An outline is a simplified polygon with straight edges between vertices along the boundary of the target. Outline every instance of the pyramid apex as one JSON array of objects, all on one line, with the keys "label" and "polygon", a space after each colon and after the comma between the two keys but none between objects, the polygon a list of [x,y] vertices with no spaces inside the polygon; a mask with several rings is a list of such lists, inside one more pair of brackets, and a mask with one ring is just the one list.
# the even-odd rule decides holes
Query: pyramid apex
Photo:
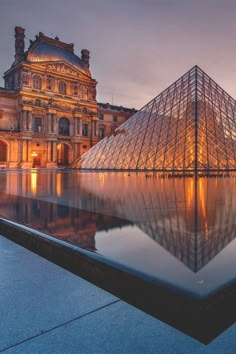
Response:
[{"label": "pyramid apex", "polygon": [[197,70],[202,71],[204,71],[198,66],[200,65],[195,64],[197,65],[195,65],[188,71],[199,71]]}]

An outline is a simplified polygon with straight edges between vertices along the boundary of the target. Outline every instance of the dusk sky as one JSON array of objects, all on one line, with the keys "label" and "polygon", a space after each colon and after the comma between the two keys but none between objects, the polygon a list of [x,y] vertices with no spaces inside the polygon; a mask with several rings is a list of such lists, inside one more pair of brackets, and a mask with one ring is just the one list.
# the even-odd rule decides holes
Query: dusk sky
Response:
[{"label": "dusk sky", "polygon": [[[75,53],[80,54],[80,50],[84,48],[90,50],[90,66],[92,77],[98,81],[97,92],[97,98],[99,102],[108,102],[123,106],[139,109],[196,64],[198,65],[230,94],[236,99],[236,0],[53,0],[0,0],[0,46],[1,50],[0,61],[0,77],[12,64],[14,57],[14,26],[20,26],[26,29],[26,48],[30,40],[40,31],[49,36],[59,36],[60,40],[75,43]],[[0,83],[3,87],[3,79]]]}]

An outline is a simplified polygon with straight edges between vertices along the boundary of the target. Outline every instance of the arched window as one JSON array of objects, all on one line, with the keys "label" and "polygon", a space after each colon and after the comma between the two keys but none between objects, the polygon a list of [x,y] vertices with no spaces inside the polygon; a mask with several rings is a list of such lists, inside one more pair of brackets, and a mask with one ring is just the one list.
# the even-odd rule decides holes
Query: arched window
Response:
[{"label": "arched window", "polygon": [[58,134],[61,135],[65,135],[69,136],[69,128],[70,124],[69,119],[63,117],[59,119]]},{"label": "arched window", "polygon": [[34,89],[38,89],[41,90],[42,88],[42,80],[40,76],[36,75],[33,77],[33,87]]},{"label": "arched window", "polygon": [[7,144],[5,142],[1,141],[0,142],[0,162],[6,162],[7,160]]},{"label": "arched window", "polygon": [[58,90],[60,94],[66,94],[66,84],[64,82],[60,81],[59,84]]}]

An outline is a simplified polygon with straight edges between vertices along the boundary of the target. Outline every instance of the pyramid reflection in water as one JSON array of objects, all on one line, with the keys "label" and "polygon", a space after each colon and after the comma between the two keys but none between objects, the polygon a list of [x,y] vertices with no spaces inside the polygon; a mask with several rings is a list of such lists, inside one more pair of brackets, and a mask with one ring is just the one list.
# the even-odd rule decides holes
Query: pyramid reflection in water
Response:
[{"label": "pyramid reflection in water", "polygon": [[236,124],[235,120],[236,108],[236,101],[232,98],[207,75],[199,67],[195,66],[178,80],[116,129],[112,136],[105,138],[93,147],[78,160],[73,163],[72,167],[88,169],[98,169],[151,170],[177,172],[182,171],[205,171],[236,170]]},{"label": "pyramid reflection in water", "polygon": [[236,223],[235,219],[236,211],[236,185],[235,180],[230,178],[222,179],[215,178],[211,179],[204,178],[196,180],[191,178],[181,179],[162,179],[153,174],[149,180],[143,172],[137,176],[136,174],[105,172],[102,179],[95,174],[89,176],[83,175],[81,181],[83,189],[91,192],[104,200],[104,209],[99,211],[114,215],[127,220],[139,227],[142,231],[188,267],[191,271],[197,272],[209,262],[235,238],[236,232]]},{"label": "pyramid reflection in water", "polygon": [[[232,178],[200,178],[196,180],[192,178],[160,178],[157,173],[102,172],[96,173],[36,173],[18,173],[0,174],[0,216],[26,225],[83,248],[103,254],[103,249],[99,249],[97,243],[99,231],[136,226],[146,234],[147,244],[150,244],[150,238],[156,242],[152,248],[160,246],[193,271],[197,272],[208,263],[234,239],[236,234],[236,180]],[[123,250],[126,251],[126,239],[122,239]],[[135,251],[136,246],[135,241],[131,248]]]}]

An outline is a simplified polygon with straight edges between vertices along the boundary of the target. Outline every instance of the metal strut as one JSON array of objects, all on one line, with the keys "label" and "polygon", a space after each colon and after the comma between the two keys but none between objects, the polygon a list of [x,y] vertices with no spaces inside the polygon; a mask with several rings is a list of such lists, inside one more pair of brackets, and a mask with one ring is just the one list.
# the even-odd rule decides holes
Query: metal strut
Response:
[{"label": "metal strut", "polygon": [[194,112],[195,130],[195,145],[194,168],[194,176],[196,180],[198,177],[198,68],[196,65],[195,70],[195,107]]}]

